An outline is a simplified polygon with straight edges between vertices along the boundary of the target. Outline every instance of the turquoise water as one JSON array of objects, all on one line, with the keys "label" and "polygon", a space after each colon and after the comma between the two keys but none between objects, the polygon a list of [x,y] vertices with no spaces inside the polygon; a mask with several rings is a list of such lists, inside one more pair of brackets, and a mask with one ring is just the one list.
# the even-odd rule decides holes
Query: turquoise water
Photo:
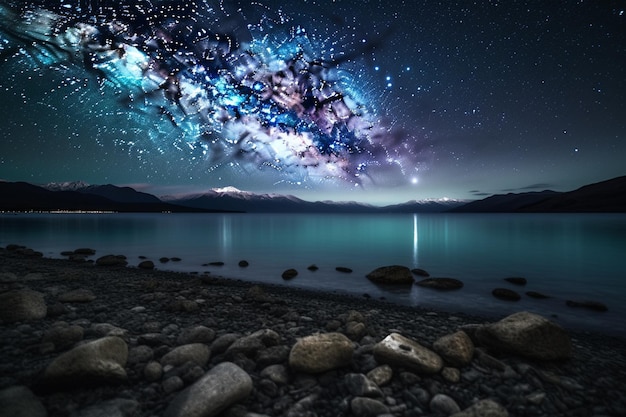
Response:
[{"label": "turquoise water", "polygon": [[[99,255],[112,253],[127,255],[131,265],[137,265],[140,255],[152,258],[160,269],[204,272],[234,278],[330,291],[364,294],[398,303],[452,311],[498,316],[525,309],[547,315],[569,327],[626,335],[626,214],[402,214],[396,215],[224,214],[21,214],[17,215],[0,215],[0,247],[15,242],[43,252],[47,257],[60,257],[60,251],[86,247],[97,249]],[[396,264],[426,269],[433,275],[460,278],[466,285],[459,291],[442,293],[418,287],[398,289],[381,288],[369,282],[364,276],[377,266]],[[518,302],[501,301],[491,297],[491,290],[497,287],[506,287],[522,292],[533,290],[554,296],[547,300],[535,300],[525,296]],[[566,307],[565,299],[603,301],[609,308],[608,312],[600,313]],[[528,279],[527,287],[518,287],[503,281],[507,276],[522,276]],[[287,268],[296,268],[300,273],[294,280],[284,283],[280,274]],[[156,260],[161,256],[182,258],[182,262],[161,264]],[[202,263],[224,261],[224,267],[203,267]],[[350,274],[334,271],[337,266],[350,267],[354,272]],[[243,258],[251,264],[247,269],[236,265]],[[305,268],[314,263],[321,269],[313,273]]]}]

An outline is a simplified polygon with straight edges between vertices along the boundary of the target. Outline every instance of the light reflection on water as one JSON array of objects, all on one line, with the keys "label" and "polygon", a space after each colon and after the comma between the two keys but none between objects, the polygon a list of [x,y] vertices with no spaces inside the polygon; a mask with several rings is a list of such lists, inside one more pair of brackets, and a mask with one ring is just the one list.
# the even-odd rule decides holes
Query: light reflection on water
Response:
[{"label": "light reflection on water", "polygon": [[[292,214],[31,214],[27,215],[0,215],[0,246],[18,242],[41,251],[48,257],[60,257],[60,251],[86,247],[97,249],[99,256],[110,253],[127,255],[131,265],[137,265],[140,254],[152,258],[160,269],[204,272],[247,280],[381,297],[393,302],[461,312],[497,315],[528,309],[548,316],[555,315],[565,325],[606,331],[626,335],[626,277],[621,263],[626,249],[626,215],[616,214],[488,214],[324,215]],[[466,284],[461,291],[442,293],[418,287],[394,289],[378,287],[363,277],[375,267],[393,264],[423,268],[435,276],[446,276],[460,279]],[[536,300],[525,296],[517,303],[500,301],[490,295],[494,287],[509,287],[521,293],[531,290],[555,296],[548,300]],[[564,307],[567,298],[599,300],[609,305],[609,313],[598,313]],[[530,281],[526,287],[517,287],[502,280],[508,276],[524,276]],[[286,283],[280,277],[283,269],[298,268],[299,277]],[[158,264],[161,256],[182,258],[181,263]],[[354,269],[353,274],[335,272],[337,265]],[[226,262],[223,267],[202,267],[213,260]],[[251,264],[248,268],[239,268],[236,263],[244,258]],[[305,268],[314,263],[321,268],[315,273]]]}]

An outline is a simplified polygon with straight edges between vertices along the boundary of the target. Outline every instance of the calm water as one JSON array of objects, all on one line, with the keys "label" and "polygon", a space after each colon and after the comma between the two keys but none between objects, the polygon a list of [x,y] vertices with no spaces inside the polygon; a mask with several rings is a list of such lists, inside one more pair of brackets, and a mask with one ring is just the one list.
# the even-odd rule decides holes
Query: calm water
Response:
[{"label": "calm water", "polygon": [[[139,255],[149,256],[162,269],[204,272],[241,279],[357,294],[365,293],[399,303],[445,310],[498,316],[525,309],[549,316],[569,327],[597,330],[626,336],[626,214],[498,214],[358,215],[254,214],[24,214],[20,215],[0,215],[0,247],[15,242],[43,252],[47,257],[60,257],[60,251],[86,247],[96,248],[99,256],[110,253],[127,255],[131,265],[137,265]],[[414,286],[410,289],[384,289],[370,283],[364,276],[377,266],[396,264],[426,269],[433,276],[455,277],[464,281],[465,287],[459,291],[442,293]],[[491,290],[496,287],[508,287],[522,292],[533,290],[554,296],[548,300],[535,300],[524,296],[521,302],[504,302],[491,297]],[[565,299],[598,300],[608,305],[610,312],[600,313],[565,307]],[[527,287],[516,287],[502,280],[508,276],[522,276],[528,279]],[[285,284],[280,275],[286,268],[296,268],[300,274]],[[161,264],[156,260],[162,256],[183,258],[181,262]],[[224,261],[224,267],[202,267],[203,262]],[[337,265],[354,269],[352,274],[336,272]],[[248,268],[239,268],[236,263],[243,258],[251,263]],[[321,269],[311,273],[306,267],[314,263]]]}]

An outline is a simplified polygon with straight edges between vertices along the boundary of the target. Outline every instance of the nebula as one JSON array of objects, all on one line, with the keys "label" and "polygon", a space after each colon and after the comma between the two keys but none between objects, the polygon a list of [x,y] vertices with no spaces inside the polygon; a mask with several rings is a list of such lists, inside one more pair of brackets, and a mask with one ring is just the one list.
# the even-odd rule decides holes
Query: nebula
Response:
[{"label": "nebula", "polygon": [[262,4],[204,0],[194,1],[59,0],[55,1],[0,1],[0,54],[4,62],[18,60],[24,65],[46,68],[54,67],[82,91],[79,73],[98,84],[96,89],[85,89],[83,94],[104,94],[113,90],[116,97],[118,111],[140,119],[153,147],[161,153],[182,152],[205,161],[208,172],[227,163],[251,175],[271,173],[287,183],[307,186],[328,182],[359,186],[396,183],[403,180],[414,158],[407,143],[409,136],[378,110],[380,96],[365,88],[365,71],[354,70],[361,51],[329,48],[319,36],[309,36],[309,28],[295,23],[279,9],[273,9]]}]

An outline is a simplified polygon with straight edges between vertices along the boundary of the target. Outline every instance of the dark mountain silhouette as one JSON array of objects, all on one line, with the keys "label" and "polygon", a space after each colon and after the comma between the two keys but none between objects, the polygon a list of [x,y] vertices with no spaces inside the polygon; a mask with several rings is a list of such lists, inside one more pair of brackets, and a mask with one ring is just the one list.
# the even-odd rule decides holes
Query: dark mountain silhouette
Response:
[{"label": "dark mountain silhouette", "polygon": [[457,212],[626,212],[626,175],[616,178],[584,186],[575,190],[567,192],[559,192],[549,191],[522,193],[517,194],[511,193],[504,195],[496,195],[480,200],[468,203],[450,211]]},{"label": "dark mountain silhouette", "polygon": [[[24,182],[0,182],[0,211],[54,211],[59,210],[66,211],[105,211],[128,212],[172,212],[209,211],[205,210],[192,209],[162,202],[157,198],[148,202],[140,201],[132,201],[145,199],[145,196],[140,196],[135,199],[127,189],[119,193],[126,198],[118,201],[88,192],[72,191],[53,191]],[[114,191],[110,187],[121,188],[113,186],[105,186],[104,190],[110,193]]]}]

